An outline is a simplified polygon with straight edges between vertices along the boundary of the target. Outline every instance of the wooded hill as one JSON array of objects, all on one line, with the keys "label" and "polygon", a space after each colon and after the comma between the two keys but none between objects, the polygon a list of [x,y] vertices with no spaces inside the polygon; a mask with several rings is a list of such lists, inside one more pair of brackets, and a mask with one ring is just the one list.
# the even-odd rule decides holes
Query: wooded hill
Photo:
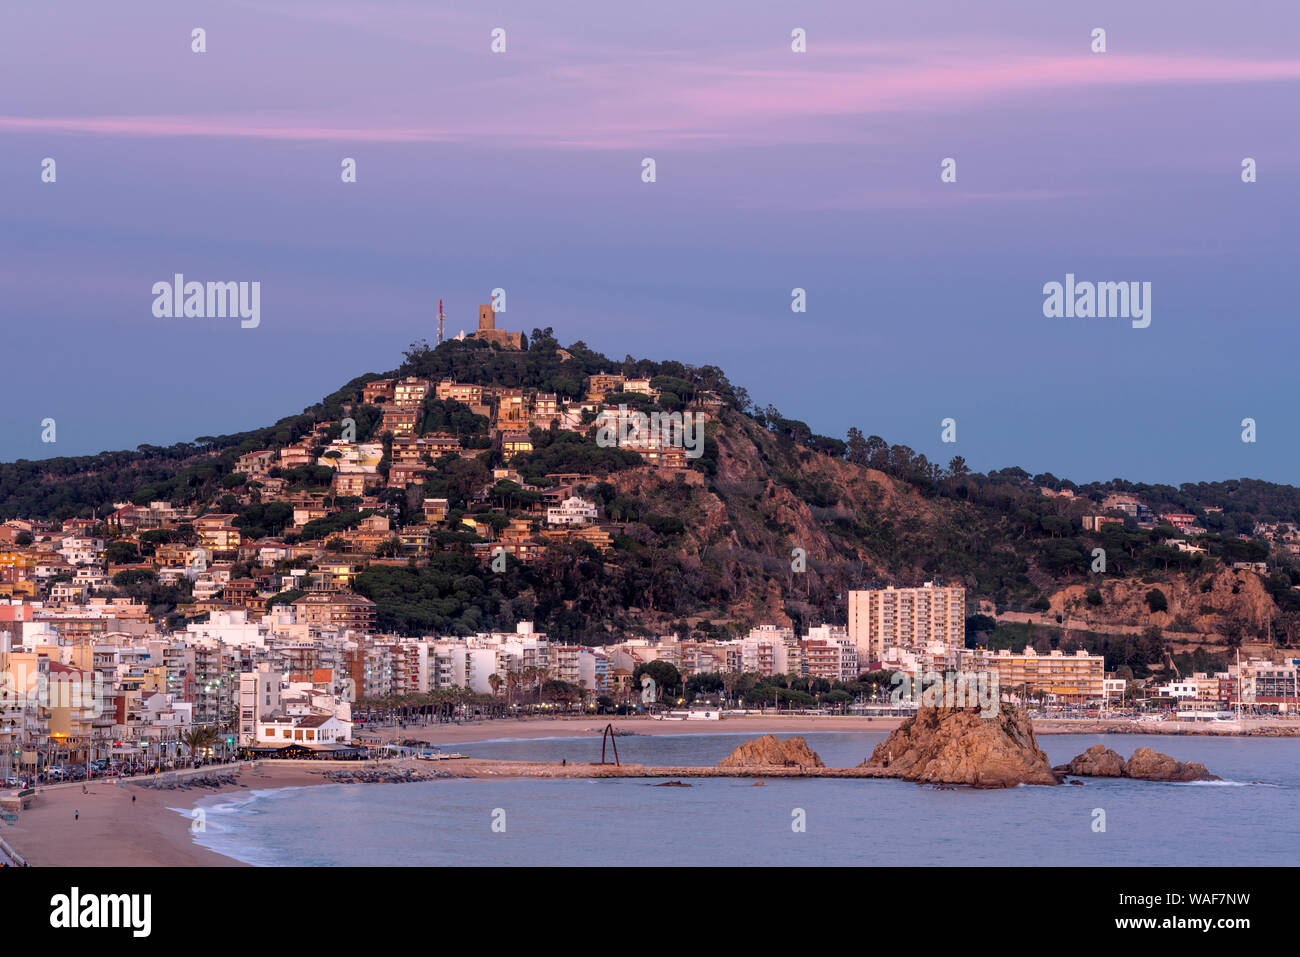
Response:
[{"label": "wooded hill", "polygon": [[[162,447],[0,465],[0,518],[104,517],[114,501],[157,501],[239,514],[245,535],[281,535],[290,517],[279,503],[241,505],[232,493],[244,479],[231,471],[240,454],[299,442],[317,426],[349,415],[357,421],[358,441],[375,440],[380,411],[360,404],[362,386],[372,379],[412,375],[581,396],[588,376],[604,372],[649,378],[661,396],[615,395],[607,401],[671,412],[691,408],[703,392],[722,398],[701,457],[691,465],[703,478],[697,485],[670,471],[646,470],[633,452],[598,448],[593,435],[534,429],[534,451],[510,462],[531,482],[556,471],[595,474],[602,480],[587,493],[621,529],[605,556],[588,545],[550,545],[539,560],[494,573],[466,551],[476,536],[450,528],[439,535],[440,550],[421,566],[375,565],[360,575],[356,589],[379,603],[379,627],[400,632],[467,634],[530,619],[556,639],[598,643],[631,634],[731,635],[762,621],[796,626],[844,621],[847,590],[872,584],[914,585],[932,579],[966,586],[972,618],[967,639],[1007,643],[1027,637],[978,612],[1034,611],[1060,617],[1061,627],[1027,635],[1042,647],[1105,646],[1109,667],[1128,664],[1138,673],[1164,663],[1159,633],[1116,637],[1125,627],[1202,634],[1200,661],[1245,641],[1300,639],[1300,564],[1253,535],[1260,523],[1300,523],[1300,488],[1247,479],[1173,487],[1116,481],[1083,485],[1014,468],[973,474],[959,457],[941,466],[908,448],[853,429],[844,440],[825,436],[769,407],[760,408],[717,367],[602,356],[579,341],[561,350],[550,329],[532,331],[525,351],[507,351],[472,340],[412,345],[398,369],[358,377],[315,405],[262,429]],[[458,518],[502,458],[486,439],[486,420],[457,403],[429,400],[424,428],[456,432],[468,448],[484,447],[478,459],[447,456],[432,465],[425,489],[386,491],[396,522],[414,519],[422,495],[447,497]],[[1196,539],[1205,554],[1181,552],[1164,542],[1181,536],[1173,528],[1108,525],[1102,533],[1085,532],[1081,521],[1111,492],[1128,492],[1157,512],[1191,513],[1208,533]],[[491,511],[508,516],[528,499],[516,486],[495,497]],[[1268,562],[1264,575],[1231,569],[1234,562]],[[314,465],[293,471],[305,486],[320,482]],[[1105,573],[1091,571],[1096,548],[1106,550]],[[806,570],[796,571],[795,548],[806,554]],[[1073,491],[1074,498],[1045,495],[1042,489]]]}]

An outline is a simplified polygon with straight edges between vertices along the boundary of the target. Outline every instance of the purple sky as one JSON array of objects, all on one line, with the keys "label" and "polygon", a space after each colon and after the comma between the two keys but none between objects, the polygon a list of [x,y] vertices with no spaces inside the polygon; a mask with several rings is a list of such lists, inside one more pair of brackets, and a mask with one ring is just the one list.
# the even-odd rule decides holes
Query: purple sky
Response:
[{"label": "purple sky", "polygon": [[[1300,483],[1294,398],[1300,97],[1300,11],[1293,2],[939,3],[490,3],[445,13],[429,2],[97,3],[8,3],[0,14],[0,289],[8,358],[0,410],[0,460],[81,454],[253,428],[302,409],[357,374],[393,368],[411,339],[431,335],[438,298],[445,299],[452,329],[469,328],[493,286],[507,289],[506,329],[544,327],[605,352],[720,365],[756,399],[833,436],[853,425],[945,461],[958,453],[979,470],[1013,465],[1075,478],[1180,482],[1246,476]],[[151,286],[179,271],[191,279],[261,281],[262,325],[242,330],[237,321],[153,318]],[[1042,286],[1070,272],[1083,279],[1153,283],[1153,323],[1044,319]],[[958,183],[939,183],[940,159],[957,158]],[[358,183],[340,183],[342,157],[357,158]],[[808,289],[808,313],[789,311],[794,286]],[[1108,53],[1089,52],[1092,28],[1107,29]],[[1259,161],[1259,182],[1240,182],[1244,156]],[[939,442],[943,418],[958,420],[958,443]],[[41,159],[57,159],[58,183],[40,182]],[[1240,442],[1242,418],[1258,421],[1258,443]],[[189,52],[194,26],[207,29],[207,53]],[[507,30],[507,53],[489,52],[492,28]],[[807,30],[808,53],[790,52],[792,28]],[[39,441],[44,417],[58,421],[58,443]],[[644,156],[656,158],[658,182],[640,182]]]}]

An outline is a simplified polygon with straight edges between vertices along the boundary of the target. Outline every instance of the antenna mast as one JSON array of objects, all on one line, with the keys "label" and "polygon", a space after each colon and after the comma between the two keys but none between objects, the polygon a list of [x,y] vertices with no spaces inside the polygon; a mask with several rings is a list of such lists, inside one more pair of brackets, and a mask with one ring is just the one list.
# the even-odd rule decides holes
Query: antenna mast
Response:
[{"label": "antenna mast", "polygon": [[440,346],[444,340],[444,322],[443,303],[440,298],[439,304],[437,341]]}]

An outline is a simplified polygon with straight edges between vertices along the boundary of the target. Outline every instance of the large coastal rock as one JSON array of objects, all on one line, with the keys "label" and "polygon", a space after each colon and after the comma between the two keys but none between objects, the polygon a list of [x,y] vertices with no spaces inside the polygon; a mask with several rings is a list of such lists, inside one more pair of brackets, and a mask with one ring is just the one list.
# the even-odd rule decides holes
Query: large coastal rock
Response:
[{"label": "large coastal rock", "polygon": [[825,767],[820,757],[808,747],[803,737],[792,737],[782,741],[770,734],[740,745],[728,756],[720,761],[718,766],[722,768],[739,768],[776,766],[787,767]]},{"label": "large coastal rock", "polygon": [[1202,763],[1183,762],[1147,747],[1138,748],[1127,762],[1118,754],[1102,745],[1095,745],[1066,764],[1053,768],[1056,773],[1087,777],[1124,777],[1141,780],[1164,782],[1213,781],[1222,779],[1209,773]]},{"label": "large coastal rock", "polygon": [[1222,779],[1209,773],[1203,763],[1183,762],[1147,747],[1143,747],[1136,750],[1125,765],[1124,776],[1136,779],[1167,782],[1216,781]]},{"label": "large coastal rock", "polygon": [[1011,787],[1020,784],[1057,785],[1063,779],[1053,772],[1045,753],[1038,748],[1031,722],[1027,715],[1012,706],[1003,704],[994,714],[975,709],[923,707],[874,749],[871,757],[861,767],[882,769],[885,776],[923,783],[961,784],[981,788]]},{"label": "large coastal rock", "polygon": [[1105,777],[1122,777],[1125,773],[1125,760],[1116,752],[1100,744],[1091,747],[1064,765],[1057,766],[1053,770],[1059,774],[1066,774],[1078,776]]}]

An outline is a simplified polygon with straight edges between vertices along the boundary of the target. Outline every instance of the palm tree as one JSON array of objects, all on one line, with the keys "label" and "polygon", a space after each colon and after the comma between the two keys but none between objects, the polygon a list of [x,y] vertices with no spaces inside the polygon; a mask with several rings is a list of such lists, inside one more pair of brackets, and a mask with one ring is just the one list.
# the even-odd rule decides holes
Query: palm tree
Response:
[{"label": "palm tree", "polygon": [[506,678],[507,690],[507,703],[508,705],[513,703],[514,692],[518,689],[521,683],[521,676],[518,671],[512,670],[507,672]]},{"label": "palm tree", "polygon": [[194,726],[184,731],[179,738],[180,742],[184,744],[190,755],[192,765],[196,765],[198,753],[216,742],[217,734],[216,729],[210,726]]}]

